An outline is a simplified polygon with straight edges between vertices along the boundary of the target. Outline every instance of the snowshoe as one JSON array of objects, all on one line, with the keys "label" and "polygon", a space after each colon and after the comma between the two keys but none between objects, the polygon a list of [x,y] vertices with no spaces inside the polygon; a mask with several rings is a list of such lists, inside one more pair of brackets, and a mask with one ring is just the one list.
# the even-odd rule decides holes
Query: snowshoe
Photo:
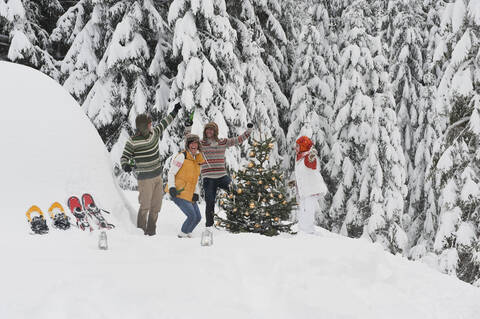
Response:
[{"label": "snowshoe", "polygon": [[101,212],[102,211],[109,213],[108,212],[104,210],[99,208],[95,203],[92,196],[87,193],[82,195],[82,202],[84,210],[85,211],[87,212],[92,219],[96,221],[99,228],[102,229],[111,229],[115,227],[114,225],[107,222],[103,216]]},{"label": "snowshoe", "polygon": [[88,229],[93,232],[93,229],[87,219],[87,215],[85,211],[83,210],[79,199],[75,196],[73,196],[69,198],[67,203],[70,210],[73,215],[75,216],[76,220],[76,225],[82,230]]},{"label": "snowshoe", "polygon": [[[53,227],[58,229],[65,230],[69,229],[71,225],[69,219],[70,218],[66,215],[64,210],[61,204],[57,202],[54,202],[49,209],[48,212],[53,222]],[[54,212],[55,209],[57,209],[57,212]]]},{"label": "snowshoe", "polygon": [[[30,224],[33,233],[38,234],[44,234],[48,233],[49,229],[48,227],[45,219],[43,213],[38,206],[34,205],[25,213]],[[39,214],[40,215],[32,217],[31,214],[35,212]]]}]

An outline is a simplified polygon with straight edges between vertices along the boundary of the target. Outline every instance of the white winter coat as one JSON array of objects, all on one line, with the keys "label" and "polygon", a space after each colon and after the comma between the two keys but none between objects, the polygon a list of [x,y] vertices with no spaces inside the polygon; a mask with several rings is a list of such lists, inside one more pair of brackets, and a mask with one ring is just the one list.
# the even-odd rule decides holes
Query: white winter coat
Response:
[{"label": "white winter coat", "polygon": [[307,167],[304,163],[306,157],[308,156],[309,152],[304,152],[305,156],[303,156],[298,160],[296,161],[295,168],[295,176],[298,193],[300,199],[311,196],[320,195],[325,195],[328,191],[325,183],[321,175],[319,169],[320,160],[316,155],[315,157],[317,161],[317,165],[316,169],[312,169]]}]

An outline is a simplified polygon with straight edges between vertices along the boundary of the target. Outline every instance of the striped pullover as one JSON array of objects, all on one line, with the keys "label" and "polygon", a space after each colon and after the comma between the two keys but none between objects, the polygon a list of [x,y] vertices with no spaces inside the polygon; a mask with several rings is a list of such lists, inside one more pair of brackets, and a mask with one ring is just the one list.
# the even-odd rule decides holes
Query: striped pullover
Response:
[{"label": "striped pullover", "polygon": [[[227,173],[225,163],[225,152],[227,148],[236,145],[240,144],[247,140],[251,133],[252,129],[246,129],[248,130],[241,135],[236,137],[219,139],[218,142],[212,139],[205,139],[200,141],[201,145],[201,150],[206,161],[201,167],[201,174],[202,178],[210,178],[214,179],[222,177],[228,174]],[[191,131],[191,127],[186,127],[185,134],[188,135]]]},{"label": "striped pullover", "polygon": [[135,160],[137,176],[138,181],[159,176],[162,172],[162,170],[159,153],[159,148],[158,144],[163,132],[166,128],[173,120],[173,117],[170,113],[168,116],[160,121],[159,125],[152,130],[148,138],[146,138],[139,134],[130,137],[126,144],[120,161],[122,167],[130,162],[131,158]]}]

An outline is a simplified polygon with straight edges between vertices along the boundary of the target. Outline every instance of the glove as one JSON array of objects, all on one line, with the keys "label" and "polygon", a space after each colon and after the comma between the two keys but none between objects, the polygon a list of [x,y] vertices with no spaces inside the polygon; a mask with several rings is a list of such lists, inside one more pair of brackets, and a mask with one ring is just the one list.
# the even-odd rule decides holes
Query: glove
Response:
[{"label": "glove", "polygon": [[193,121],[194,111],[192,111],[188,116],[186,120],[185,121],[185,126],[187,127],[191,127],[193,125]]},{"label": "glove", "polygon": [[197,202],[199,199],[199,195],[195,193],[196,194],[193,194],[192,200],[193,202]]},{"label": "glove", "polygon": [[173,116],[171,117],[175,117],[178,113],[181,108],[182,108],[180,104],[181,103],[177,103],[177,105],[176,103],[173,110],[170,114]]},{"label": "glove", "polygon": [[128,164],[124,164],[122,167],[122,168],[126,173],[130,173],[132,170],[132,166]]},{"label": "glove", "polygon": [[248,123],[247,126],[248,130],[249,129],[253,128],[253,124],[252,123]]},{"label": "glove", "polygon": [[311,163],[312,162],[316,159],[315,158],[318,154],[317,150],[313,148],[312,148],[310,152],[309,151],[308,159]]},{"label": "glove", "polygon": [[175,187],[172,187],[169,189],[169,193],[172,198],[175,198],[176,197],[178,193]]}]

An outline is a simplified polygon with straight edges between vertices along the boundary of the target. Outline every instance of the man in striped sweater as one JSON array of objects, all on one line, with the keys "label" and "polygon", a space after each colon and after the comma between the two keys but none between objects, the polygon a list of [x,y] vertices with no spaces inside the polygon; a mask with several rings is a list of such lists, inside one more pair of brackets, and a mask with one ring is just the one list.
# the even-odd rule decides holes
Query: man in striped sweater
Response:
[{"label": "man in striped sweater", "polygon": [[146,235],[152,236],[156,234],[156,222],[161,208],[163,195],[163,183],[161,175],[163,169],[160,161],[158,144],[163,132],[166,128],[173,120],[181,107],[180,104],[176,104],[173,111],[165,118],[160,121],[159,125],[152,129],[152,122],[150,117],[145,114],[138,115],[136,119],[136,133],[126,143],[121,159],[121,164],[124,171],[128,172],[132,171],[131,159],[135,161],[137,175],[140,207],[137,218],[137,227],[142,229]]},{"label": "man in striped sweater", "polygon": [[[225,150],[229,147],[243,143],[251,134],[253,126],[251,123],[247,124],[247,131],[239,136],[231,138],[218,138],[219,129],[216,123],[210,122],[205,125],[203,133],[203,140],[201,140],[201,148],[206,161],[201,167],[201,175],[203,179],[203,186],[205,194],[206,206],[205,214],[206,220],[206,227],[213,227],[214,219],[214,210],[216,199],[216,194],[218,187],[228,191],[232,179],[228,176],[225,165]],[[186,135],[191,133],[192,120],[186,120]]]}]

